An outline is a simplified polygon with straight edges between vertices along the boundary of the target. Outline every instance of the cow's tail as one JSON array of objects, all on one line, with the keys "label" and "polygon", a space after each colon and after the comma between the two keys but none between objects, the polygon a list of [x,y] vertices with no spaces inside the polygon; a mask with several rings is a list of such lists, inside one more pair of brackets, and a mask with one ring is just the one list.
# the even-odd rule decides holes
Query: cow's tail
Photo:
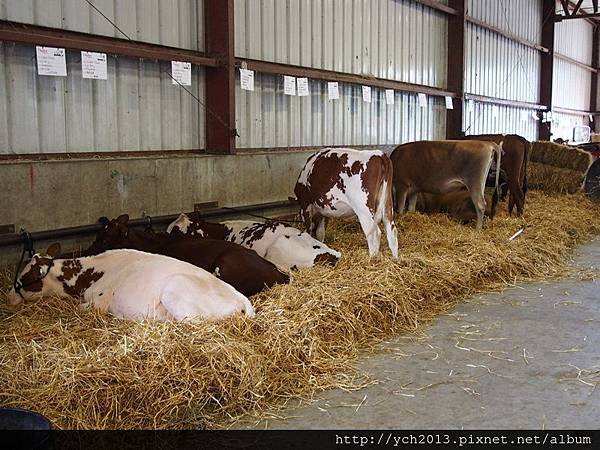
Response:
[{"label": "cow's tail", "polygon": [[532,143],[529,141],[523,138],[524,152],[524,158],[523,163],[521,167],[523,174],[522,180],[523,179],[522,189],[523,193],[523,200],[525,201],[526,196],[528,189],[528,165],[530,157],[532,150]]},{"label": "cow's tail", "polygon": [[503,148],[503,140],[497,145],[495,149],[496,157],[496,163],[495,182],[494,191],[492,199],[492,205],[490,217],[492,220],[495,216],[499,197],[500,179],[501,163]]}]

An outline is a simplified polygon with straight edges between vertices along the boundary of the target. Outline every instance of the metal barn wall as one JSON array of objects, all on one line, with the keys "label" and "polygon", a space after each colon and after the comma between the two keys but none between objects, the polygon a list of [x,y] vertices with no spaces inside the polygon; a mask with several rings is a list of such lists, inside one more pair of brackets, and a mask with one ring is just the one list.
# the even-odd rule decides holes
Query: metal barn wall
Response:
[{"label": "metal barn wall", "polygon": [[[465,92],[484,96],[535,103],[539,101],[539,90],[541,57],[537,50],[506,38],[498,34],[472,23],[467,23],[465,33]],[[541,0],[466,0],[467,15],[500,29],[535,43],[539,43],[541,39],[541,21],[533,19],[541,17]],[[467,102],[464,117],[464,129],[467,134],[516,132],[531,140],[538,138],[536,123],[531,114],[534,111],[515,107],[494,105],[476,102]]]},{"label": "metal barn wall", "polygon": [[[444,14],[409,0],[351,0],[235,0],[236,56],[337,71],[442,87],[446,85],[446,60],[447,19]],[[311,80],[311,98],[290,97],[283,95],[282,77],[256,74],[256,91],[248,93],[237,88],[237,123],[241,136],[238,140],[238,147],[270,147],[389,144],[415,139],[443,138],[445,130],[445,115],[442,99],[429,98],[427,108],[418,108],[415,95],[396,92],[394,106],[386,106],[381,89],[372,89],[373,100],[371,104],[362,102],[361,86],[340,83],[340,100],[327,100],[326,82]]]},{"label": "metal barn wall", "polygon": [[[169,63],[121,57],[108,56],[108,81],[81,79],[81,52],[67,51],[67,77],[37,76],[34,46],[0,43],[1,68],[0,73],[0,153],[55,153],[74,152],[196,149],[204,147],[204,111],[192,97],[177,86],[165,72],[170,70]],[[204,94],[203,69],[193,65],[191,91],[201,98]]]},{"label": "metal barn wall", "polygon": [[[93,0],[93,4],[127,34],[131,39],[174,47],[196,50],[204,50],[204,14],[203,0]],[[121,38],[125,37],[97,12],[92,9],[84,0],[0,0],[0,19],[49,27]]]},{"label": "metal barn wall", "polygon": [[[590,105],[591,71],[568,61],[555,57],[554,63],[553,106],[588,111]],[[592,59],[592,48],[593,26],[583,19],[562,21],[555,24],[555,51],[584,64],[591,65]]]},{"label": "metal barn wall", "polygon": [[573,141],[573,128],[576,126],[588,126],[588,119],[587,115],[565,113],[553,111],[552,118],[552,139],[562,138],[569,141]]},{"label": "metal barn wall", "polygon": [[341,145],[377,145],[392,144],[421,139],[444,139],[446,117],[444,98],[427,96],[427,107],[418,107],[417,95],[396,91],[394,105],[386,105],[384,89],[372,88],[372,103],[363,102],[361,85],[339,83],[340,99],[329,101],[326,82],[318,80],[309,80],[310,97],[286,96],[283,92],[283,77],[262,74],[255,74],[255,91],[245,91],[240,89],[238,76],[236,87],[236,126],[240,135],[237,144],[239,148],[286,147]]}]

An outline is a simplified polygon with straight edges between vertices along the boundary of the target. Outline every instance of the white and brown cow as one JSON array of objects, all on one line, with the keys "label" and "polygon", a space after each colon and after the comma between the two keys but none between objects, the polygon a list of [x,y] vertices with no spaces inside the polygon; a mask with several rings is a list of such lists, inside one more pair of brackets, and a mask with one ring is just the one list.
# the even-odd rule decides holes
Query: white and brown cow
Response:
[{"label": "white and brown cow", "polygon": [[[393,182],[396,198],[396,211],[401,214],[408,198],[408,211],[415,211],[417,200],[417,195],[422,192],[432,194],[445,194],[467,188],[476,211],[477,221],[476,228],[481,229],[486,206],[484,193],[487,176],[495,156],[497,157],[497,166],[500,167],[502,143],[468,140],[445,141],[421,141],[404,144],[397,147],[390,156],[393,164]],[[492,217],[496,209],[498,184],[493,199],[491,213]]]},{"label": "white and brown cow", "polygon": [[378,224],[383,221],[389,247],[394,257],[398,256],[397,230],[393,220],[392,187],[392,165],[390,160],[381,150],[363,151],[345,148],[326,148],[309,157],[299,175],[295,188],[295,192],[301,208],[301,213],[308,232],[321,241],[324,241],[327,218],[346,218],[357,217],[367,240],[370,256],[376,255],[379,251],[381,232]]},{"label": "white and brown cow", "polygon": [[71,259],[56,259],[60,252],[60,245],[54,243],[44,255],[36,254],[22,271],[8,297],[11,304],[48,295],[55,295],[80,299],[83,307],[93,307],[103,312],[109,312],[118,318],[138,320],[184,320],[196,318],[217,319],[239,314],[254,316],[254,310],[248,299],[229,285],[202,269],[185,262],[168,257],[129,249],[113,250],[94,256]]},{"label": "white and brown cow", "polygon": [[227,240],[253,250],[260,256],[279,267],[287,270],[297,268],[311,267],[317,263],[335,265],[342,254],[331,248],[304,232],[280,222],[274,221],[267,223],[245,220],[237,220],[214,223],[203,221],[198,213],[182,214],[166,228],[168,233],[201,236],[205,238]]}]

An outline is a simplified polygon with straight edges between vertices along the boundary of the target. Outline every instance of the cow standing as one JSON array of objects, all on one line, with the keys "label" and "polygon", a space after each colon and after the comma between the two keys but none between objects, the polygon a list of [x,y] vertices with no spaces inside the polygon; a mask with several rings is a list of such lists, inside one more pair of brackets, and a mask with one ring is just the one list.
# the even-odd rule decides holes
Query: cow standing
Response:
[{"label": "cow standing", "polygon": [[[460,190],[466,187],[469,192],[477,214],[477,228],[481,229],[486,205],[484,195],[486,179],[494,157],[501,158],[501,146],[491,142],[459,140],[457,141],[421,141],[400,145],[393,152],[391,156],[393,167],[393,181],[396,197],[396,206],[398,213],[402,213],[408,199],[408,211],[415,211],[418,193],[423,192],[434,194],[446,194],[450,192]],[[495,210],[498,195],[495,195],[492,206],[492,215]]]},{"label": "cow standing", "polygon": [[370,256],[376,255],[379,251],[381,232],[378,225],[383,220],[389,247],[394,257],[398,256],[397,230],[393,218],[392,189],[392,165],[390,159],[381,151],[362,151],[345,148],[325,148],[309,157],[300,173],[294,190],[301,208],[301,213],[309,234],[321,241],[324,241],[327,218],[350,218],[356,216],[366,237]]},{"label": "cow standing", "polygon": [[10,304],[17,304],[23,301],[51,295],[80,299],[82,307],[92,307],[103,312],[109,312],[118,318],[138,320],[184,320],[196,318],[213,319],[223,318],[236,314],[243,314],[254,317],[254,310],[247,298],[232,287],[204,270],[182,261],[167,257],[128,249],[108,251],[96,256],[67,259],[56,258],[60,253],[60,244],[54,244],[43,254],[35,254],[20,274],[8,296]]},{"label": "cow standing", "polygon": [[511,214],[516,205],[517,215],[520,216],[523,214],[527,191],[528,191],[527,170],[529,160],[531,152],[531,142],[521,136],[512,134],[505,135],[501,134],[490,134],[488,135],[470,135],[464,138],[472,141],[473,139],[498,143],[502,143],[503,155],[502,153],[501,169],[502,175],[506,180],[509,192],[509,197],[508,212]]}]

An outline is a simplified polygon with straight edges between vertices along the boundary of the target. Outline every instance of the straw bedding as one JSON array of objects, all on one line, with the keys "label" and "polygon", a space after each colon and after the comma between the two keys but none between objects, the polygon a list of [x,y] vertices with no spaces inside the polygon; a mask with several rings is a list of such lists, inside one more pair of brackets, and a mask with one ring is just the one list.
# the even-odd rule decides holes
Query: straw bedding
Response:
[{"label": "straw bedding", "polygon": [[[344,253],[337,268],[317,267],[295,273],[292,284],[277,286],[251,299],[258,313],[254,319],[241,318],[215,323],[137,323],[122,321],[90,311],[79,311],[71,300],[48,298],[15,308],[0,303],[0,369],[0,405],[31,408],[48,416],[60,428],[176,428],[229,426],[244,414],[261,416],[293,399],[309,400],[320,390],[333,387],[356,388],[369,380],[354,369],[358,353],[373,350],[378,342],[393,334],[414,332],[457,302],[478,291],[503,288],[517,280],[537,279],[560,275],[565,269],[565,262],[573,246],[600,233],[600,207],[580,195],[553,197],[532,191],[524,219],[498,217],[479,233],[471,226],[462,226],[440,215],[409,214],[398,221],[401,257],[394,261],[386,248],[382,257],[368,258],[365,240],[356,223],[333,223],[328,232],[328,243]],[[507,239],[525,224],[529,226],[514,242]]]},{"label": "straw bedding", "polygon": [[530,162],[528,166],[528,184],[530,189],[542,190],[548,193],[571,194],[581,191],[585,178],[585,172],[564,168],[560,168],[540,163]]}]

